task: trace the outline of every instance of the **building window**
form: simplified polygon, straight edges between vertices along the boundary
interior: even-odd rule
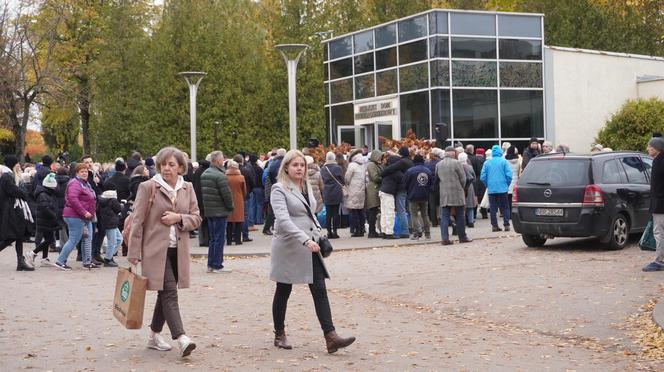
[[[339,126],[354,125],[354,107],[352,103],[340,105],[331,106],[331,123],[332,143],[338,143],[337,132],[337,127]]]
[[[538,38],[541,37],[541,21],[540,17],[511,15],[498,15],[499,36],[524,37],[534,37]]]
[[[495,24],[495,16],[490,14],[480,14],[458,13],[451,13],[451,33],[462,35],[496,35]]]
[[[397,64],[397,58],[396,47],[391,47],[393,48],[389,48],[376,51],[376,69],[378,70],[386,68],[395,67]]]
[[[445,89],[435,89],[431,91],[431,122],[433,139],[436,139],[438,145],[444,142],[451,137],[450,94],[449,90]]]
[[[498,137],[498,113],[497,90],[453,90],[453,102],[454,138],[493,138]]]
[[[542,42],[538,40],[501,39],[499,40],[499,53],[501,59],[534,60],[542,60]]]
[[[412,43],[399,45],[399,64],[401,65],[419,61],[427,59],[427,40],[420,40]]]
[[[429,52],[430,58],[449,58],[449,51],[448,38],[446,37],[435,36],[430,39],[430,45]]]
[[[452,82],[454,86],[471,87],[497,87],[496,62],[476,61],[453,61],[452,66]]]
[[[389,24],[375,29],[376,43],[376,48],[386,47],[387,46],[392,45],[396,43],[396,24]]]
[[[353,100],[353,78],[336,81],[331,83],[331,102],[334,103],[344,102]]]
[[[360,53],[374,49],[373,48],[373,31],[370,30],[354,35],[354,53]]]
[[[409,94],[400,95],[400,108],[401,130],[401,136],[404,137],[409,129],[412,129],[418,138],[430,138],[429,123],[429,93],[426,91]]]
[[[496,43],[495,39],[469,38],[456,38],[452,38],[452,58],[466,58],[489,59],[496,59]]]
[[[430,62],[430,70],[431,76],[430,81],[432,87],[437,86],[449,86],[449,79],[450,75],[449,68],[449,60],[434,60]]]
[[[330,73],[331,79],[336,79],[346,77],[352,75],[353,71],[352,70],[352,58],[346,58],[344,59],[338,60],[330,63]]]
[[[544,136],[543,121],[544,112],[543,107],[543,91],[521,90],[501,90],[500,94],[501,112],[501,137],[520,137],[524,138]]]
[[[354,57],[355,63],[355,74],[360,74],[362,73],[374,71],[374,57],[372,52],[368,53],[357,56]]]
[[[426,15],[422,15],[414,18],[409,19],[399,22],[399,42],[403,42],[425,36],[427,35]]]
[[[500,62],[500,79],[501,87],[517,87],[538,88],[542,88],[542,63],[510,62]]]
[[[351,55],[352,51],[351,47],[352,41],[351,37],[349,36],[340,39],[334,40],[329,43],[330,53],[330,59],[335,59]]]
[[[428,88],[428,73],[427,62],[400,68],[399,71],[400,91],[402,92],[414,90]]]
[[[434,11],[436,12],[429,13],[429,34],[448,34],[448,13],[446,12]]]
[[[374,73],[366,75],[355,77],[355,99],[360,99],[367,98],[375,96]]]
[[[376,73],[377,95],[385,95],[397,93],[397,69],[392,69],[394,70],[389,70]]]

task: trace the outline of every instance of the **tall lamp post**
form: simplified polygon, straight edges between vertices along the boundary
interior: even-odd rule
[[[207,74],[204,72],[194,72],[188,71],[178,73],[178,75],[183,77],[186,81],[189,87],[190,97],[190,158],[192,162],[195,162],[197,158],[196,147],[196,98],[198,87],[202,79]]]
[[[275,49],[280,52],[286,63],[288,72],[289,108],[289,126],[290,150],[297,149],[297,134],[296,97],[296,73],[299,60],[302,54],[309,46],[305,44],[281,44],[275,46]]]

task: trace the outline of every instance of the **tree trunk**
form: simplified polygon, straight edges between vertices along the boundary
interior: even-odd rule
[[[25,142],[27,129],[27,125],[29,120],[29,112],[31,104],[34,99],[26,99],[24,102],[22,110],[23,110],[22,116],[19,124],[19,120],[15,112],[11,122],[14,122],[15,128],[15,144],[18,155],[20,162],[25,162]]]
[[[91,154],[90,137],[89,129],[90,111],[90,92],[89,85],[87,77],[82,77],[79,81],[79,86],[80,90],[79,101],[78,105],[80,114],[82,135],[83,137],[83,153],[89,155]]]

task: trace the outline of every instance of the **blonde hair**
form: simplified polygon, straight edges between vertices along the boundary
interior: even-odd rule
[[[172,156],[175,158],[180,168],[178,172],[179,176],[185,174],[187,170],[187,158],[185,153],[175,147],[170,146],[160,149],[155,158],[155,163],[157,172],[161,174],[161,165],[164,163]]]
[[[289,150],[285,155],[281,163],[280,167],[278,171],[277,180],[280,183],[285,184],[292,183],[292,182],[286,171],[290,163],[295,159],[300,158],[304,161],[305,169],[304,174],[305,176],[303,177],[301,187],[304,188],[306,182],[307,166],[305,155],[301,151],[297,150]]]

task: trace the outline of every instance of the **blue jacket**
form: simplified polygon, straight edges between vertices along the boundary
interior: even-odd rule
[[[429,195],[432,189],[433,179],[433,173],[423,164],[416,164],[416,165],[408,169],[405,174],[403,179],[407,193],[407,199],[410,201],[428,201]]]
[[[512,171],[510,166],[506,159],[503,158],[503,154],[501,149],[498,145],[494,145],[491,150],[492,152],[492,158],[484,162],[481,172],[480,179],[487,187],[488,194],[507,193],[512,179]]]

